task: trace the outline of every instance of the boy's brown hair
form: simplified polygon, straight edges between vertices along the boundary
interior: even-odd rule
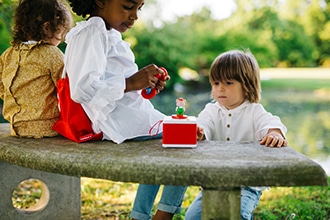
[[[244,94],[245,99],[253,103],[258,103],[261,97],[260,74],[259,66],[255,58],[252,53],[248,51],[244,52],[239,50],[233,50],[220,54],[213,62],[210,69],[210,83],[217,82],[224,82],[232,80],[235,80],[241,83]]]

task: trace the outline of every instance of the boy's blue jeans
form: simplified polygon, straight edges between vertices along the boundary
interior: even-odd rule
[[[252,213],[258,204],[260,197],[262,193],[261,191],[255,190],[249,187],[243,187],[241,190],[241,219],[244,220],[252,220],[253,218]],[[202,191],[201,191],[194,200],[193,202],[188,209],[185,215],[185,220],[201,220],[202,204]]]
[[[160,185],[156,185],[140,184],[137,192],[132,211],[130,215],[131,218],[141,220],[151,220],[151,212],[154,202],[156,196],[158,192]],[[157,208],[159,210],[170,213],[180,213],[181,209],[181,205],[184,197],[185,192],[187,188],[186,186],[171,186],[165,185],[163,191],[160,201]]]

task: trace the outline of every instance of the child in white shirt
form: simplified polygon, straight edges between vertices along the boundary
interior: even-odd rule
[[[260,141],[260,144],[271,147],[280,147],[287,146],[287,141],[285,138],[286,128],[281,122],[279,118],[266,111],[259,102],[261,92],[259,67],[257,62],[252,53],[236,50],[223,53],[216,58],[211,66],[210,73],[210,81],[212,88],[212,96],[215,102],[207,104],[203,111],[202,110],[197,119],[198,125],[202,129],[198,135],[200,140],[204,139],[231,142],[243,142]],[[252,219],[252,212],[258,204],[262,191],[266,187],[242,187],[241,194],[241,219],[248,220]],[[191,205],[186,213],[185,220],[197,220],[201,219],[202,203],[202,192],[200,192]]]

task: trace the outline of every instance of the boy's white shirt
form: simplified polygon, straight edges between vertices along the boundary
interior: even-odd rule
[[[212,103],[208,103],[198,116],[197,121],[198,126],[204,129],[206,140],[232,142],[245,142],[260,141],[267,133],[270,128],[276,128],[280,129],[283,135],[286,135],[287,128],[282,123],[279,117],[273,115],[265,110],[263,106],[259,103],[251,103],[246,101],[236,108],[229,110],[222,106],[218,102]],[[257,190],[262,190],[268,187],[251,187]]]
[[[77,102],[81,103],[85,111],[91,120],[95,132],[103,132],[104,139],[111,140],[119,144],[125,140],[141,136],[149,135],[149,129],[158,121],[164,118],[163,114],[155,109],[149,100],[142,98],[141,91],[135,91],[124,93],[126,86],[124,80],[138,71],[138,67],[135,63],[135,58],[128,43],[122,40],[121,34],[117,31],[113,29],[107,31],[104,21],[99,17],[93,17],[88,20],[80,22],[68,33],[66,38],[67,46],[65,53],[65,69],[69,78],[72,99]]]

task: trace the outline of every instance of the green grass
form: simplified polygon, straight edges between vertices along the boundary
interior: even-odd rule
[[[330,187],[316,186],[311,187],[273,187],[269,190],[264,191],[259,204],[254,213],[255,220],[297,219],[326,220],[330,220]],[[82,219],[129,219],[129,215],[135,195],[136,190],[138,185],[131,183],[121,183],[95,179],[84,179],[82,182],[82,199],[83,203],[82,208]],[[174,217],[175,220],[183,220],[185,212],[199,191],[199,187],[189,187],[186,193],[182,212]],[[160,199],[157,196],[156,203]],[[330,176],[328,180],[330,185]]]
[[[259,204],[254,213],[255,220],[301,219],[306,220],[330,220],[330,186],[311,186],[309,187],[273,187],[268,190],[264,191]],[[82,219],[89,220],[101,219],[118,220],[129,220],[129,214],[131,210],[138,184],[134,183],[124,183],[98,179],[82,178],[81,187],[82,209]],[[14,192],[13,201],[16,208],[25,208],[37,202],[41,195],[40,187],[40,183],[34,179],[30,181],[26,181]],[[174,220],[183,220],[187,209],[199,191],[199,187],[190,186],[186,192],[184,201],[182,205],[183,209],[180,214],[175,215]],[[156,204],[159,200],[159,194],[156,199]],[[330,177],[327,179],[330,185]],[[153,211],[157,208],[155,205]]]
[[[280,89],[301,90],[306,91],[313,90],[317,90],[324,89],[330,92],[330,79],[300,79],[290,78],[280,79],[274,78],[276,79],[266,80],[262,80],[261,85],[263,89]]]
[[[268,191],[264,192],[259,205],[256,209],[254,216],[256,220],[261,219],[273,220],[282,219],[326,220],[330,220],[330,187],[323,187],[276,187],[272,188]],[[330,177],[328,181],[330,184]]]
[[[312,187],[272,187],[270,190],[264,191],[259,205],[254,212],[254,216],[256,220],[260,220],[265,219],[269,220],[286,219],[294,219],[293,216],[297,219],[330,220],[330,187],[314,186]],[[82,196],[83,204],[82,209],[83,215],[82,219],[109,219],[114,218],[125,219],[129,219],[129,215],[135,195],[137,184],[129,183],[121,183],[102,180],[90,179],[83,180]],[[186,193],[182,212],[174,217],[175,220],[183,220],[185,212],[199,191],[199,187],[189,187]],[[328,181],[330,185],[330,176]],[[157,201],[160,199],[157,196]]]

